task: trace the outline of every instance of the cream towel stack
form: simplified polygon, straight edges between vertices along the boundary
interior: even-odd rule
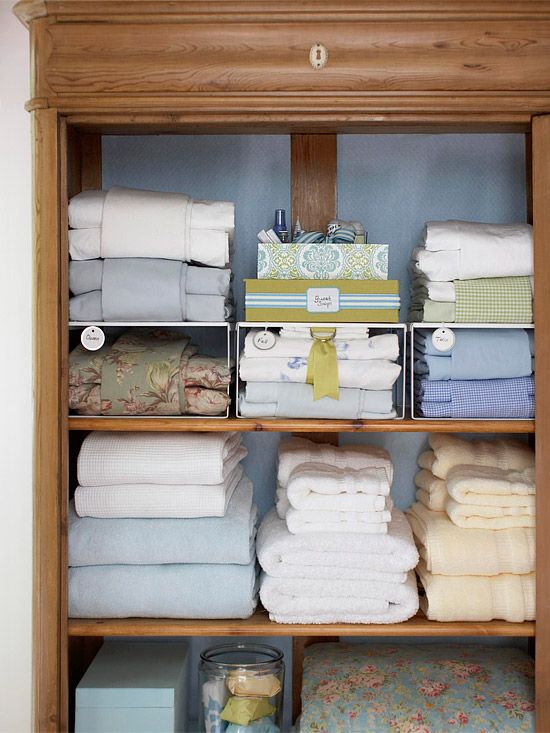
[[[344,448],[316,444],[301,438],[291,438],[281,443],[279,454],[277,505],[264,519],[258,537],[258,558],[264,571],[261,587],[261,598],[272,619],[281,623],[395,623],[411,617],[418,610],[418,596],[412,571],[419,557],[408,524],[403,514],[394,508],[389,495],[393,472],[390,456],[384,449],[372,446],[356,446]]]
[[[455,436],[442,434],[430,436],[431,450],[420,455],[418,463],[422,470],[416,475],[417,501],[407,514],[422,558],[417,570],[426,594],[420,603],[430,619],[445,621],[461,620],[484,621],[496,618],[514,622],[534,619],[535,591],[535,514],[534,453],[527,445],[513,441],[467,441]]]

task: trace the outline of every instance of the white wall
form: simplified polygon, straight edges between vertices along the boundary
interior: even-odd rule
[[[0,488],[2,499],[0,514],[0,733],[28,733],[31,729],[32,496],[31,487],[32,414],[31,369],[32,346],[31,337],[31,183],[30,116],[22,107],[29,96],[28,32],[11,13],[12,0],[0,0],[0,297],[2,320],[0,329],[2,350],[0,361],[0,382],[3,386],[0,429]]]

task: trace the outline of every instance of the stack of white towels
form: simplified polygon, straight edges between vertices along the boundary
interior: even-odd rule
[[[339,392],[337,400],[327,396],[315,400],[313,386],[306,383],[308,360],[313,343],[310,327],[286,325],[278,331],[257,329],[250,330],[247,334],[239,366],[240,379],[245,383],[239,398],[240,415],[247,417],[267,417],[341,419],[388,419],[396,417],[392,389],[401,372],[401,366],[396,363],[399,356],[398,335],[389,333],[370,337],[368,327],[358,324],[336,328],[334,339],[337,360]]]
[[[224,320],[230,312],[229,303],[231,273],[228,267],[234,231],[235,208],[232,202],[196,201],[185,194],[148,191],[113,186],[107,191],[85,191],[70,199],[68,211],[69,219],[70,285],[73,296],[68,304],[72,320],[153,320],[176,321],[192,320],[207,321]],[[199,264],[207,267],[189,266],[185,263]]]
[[[419,456],[420,472],[416,475],[417,501],[407,513],[421,556],[417,571],[425,592],[420,604],[430,619],[441,621],[485,621],[496,619],[517,622],[535,619],[535,508],[534,455],[529,445],[511,440],[469,441],[453,435],[431,434],[430,449]]]
[[[238,433],[116,433],[94,432],[85,437],[78,458],[78,486],[69,510],[69,612],[72,617],[94,617],[247,618],[256,607],[258,587],[254,544],[257,524],[257,510],[253,503],[252,484],[244,473],[240,462],[247,452]]]
[[[281,623],[394,623],[409,619],[418,611],[418,596],[414,572],[418,557],[410,529],[403,513],[393,506],[389,496],[393,475],[393,467],[389,454],[384,449],[366,445],[340,448],[295,437],[282,441],[279,451],[277,506],[266,515],[258,531],[257,546],[258,558],[264,572],[261,579],[260,597],[272,620]]]

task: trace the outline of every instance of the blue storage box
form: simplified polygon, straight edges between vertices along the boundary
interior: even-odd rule
[[[76,688],[76,712],[75,733],[163,733],[185,733],[187,722],[188,649],[186,642],[118,641],[106,641]]]

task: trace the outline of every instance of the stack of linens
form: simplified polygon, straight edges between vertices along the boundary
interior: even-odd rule
[[[454,329],[455,343],[450,351],[442,352],[435,349],[431,332],[420,329],[414,332],[415,401],[419,415],[428,418],[506,418],[529,419],[534,416],[534,351],[533,330],[520,329]]]
[[[264,571],[261,581],[260,597],[272,620],[281,623],[397,623],[413,616],[418,608],[418,596],[413,572],[418,556],[409,526],[403,514],[393,507],[389,495],[394,470],[386,450],[372,446],[337,447],[315,444],[303,438],[290,438],[281,444],[279,454],[277,506],[266,515],[259,529],[257,543],[258,559]]]
[[[529,323],[533,321],[532,300],[533,253],[532,227],[527,224],[490,224],[450,220],[450,221],[427,221],[419,247],[414,250],[412,263],[413,281],[410,320],[419,322],[476,323]]]
[[[69,354],[69,407],[81,415],[224,415],[229,403],[228,386],[232,380],[226,357],[212,357],[199,354],[188,336],[176,331],[133,328],[114,340],[109,338],[101,349],[92,352],[79,345]]]
[[[93,432],[84,440],[78,459],[78,486],[69,510],[69,612],[72,617],[246,618],[254,612],[257,595],[257,579],[254,542],[258,514],[252,500],[252,486],[239,463],[247,453],[238,434],[164,433],[110,433]]]
[[[308,373],[308,359],[314,342],[309,327],[285,326],[278,332],[272,331],[272,344],[268,349],[258,347],[255,340],[262,334],[262,330],[252,330],[247,333],[239,367],[240,379],[246,383],[239,397],[240,415],[248,417],[267,417],[349,419],[386,419],[396,417],[392,389],[401,371],[401,366],[395,362],[399,356],[399,342],[396,334],[386,334],[369,337],[367,326],[338,326],[333,340],[337,356],[338,398],[326,397],[315,399],[313,385],[305,383]]]
[[[85,191],[72,198],[69,205],[70,288],[73,295],[69,303],[70,319],[85,321],[219,321],[231,316],[230,291],[231,271],[225,268],[229,262],[230,246],[234,230],[234,204],[227,202],[194,201],[184,194],[155,192],[113,187],[108,191]],[[188,266],[190,262],[207,267]]]
[[[508,440],[486,441],[467,441],[452,435],[432,434],[430,438],[431,451],[424,452],[419,459],[421,470],[416,476],[417,501],[407,513],[421,556],[417,571],[425,592],[421,605],[430,619],[441,621],[485,621],[496,619],[517,622],[535,619],[535,508],[534,453],[526,444]]]

